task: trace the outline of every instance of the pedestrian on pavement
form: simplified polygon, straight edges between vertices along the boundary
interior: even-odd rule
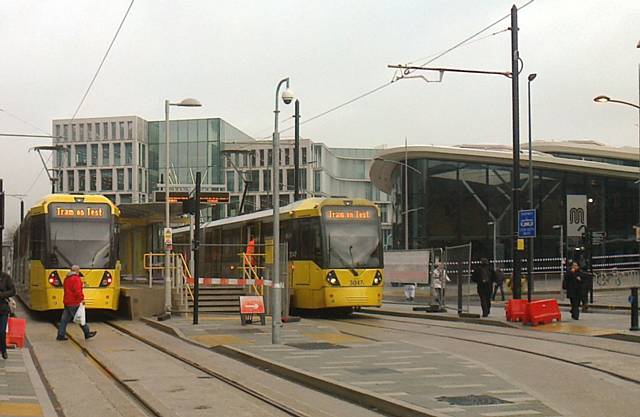
[[[571,306],[571,315],[574,320],[579,320],[580,304],[583,294],[584,280],[584,275],[577,262],[574,261],[565,276],[562,287],[567,291],[567,296],[570,300]]]
[[[479,265],[474,269],[471,280],[477,284],[477,291],[480,299],[482,310],[482,317],[486,317],[490,314],[491,304],[491,299],[493,284],[495,281],[495,271],[490,266],[487,258],[482,258]]]
[[[505,301],[504,290],[503,286],[504,284],[505,276],[504,278],[504,273],[500,267],[495,268],[495,280],[493,292],[492,296],[492,300],[495,300],[499,288],[501,295],[502,302],[503,301]]]
[[[415,297],[416,289],[416,284],[414,283],[409,283],[404,285],[404,293],[406,301],[413,301]]]
[[[437,265],[432,274],[432,285],[437,302],[441,306],[443,306],[445,302],[444,297],[445,293],[446,283],[451,281],[446,271],[442,262],[438,262]]]
[[[6,330],[10,312],[9,298],[15,295],[15,287],[11,276],[5,272],[0,272],[0,354],[4,360],[8,359],[6,341]]]
[[[80,276],[80,267],[77,265],[73,265],[68,272],[63,284],[64,290],[64,299],[63,297],[64,308],[59,326],[56,341],[68,340],[66,333],[66,328],[69,322],[73,320],[81,304],[85,305],[83,290],[83,283]],[[85,324],[81,326],[86,340],[96,335],[97,331],[90,331],[89,326]]]

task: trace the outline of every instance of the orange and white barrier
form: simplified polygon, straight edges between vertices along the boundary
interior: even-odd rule
[[[215,285],[238,286],[245,286],[249,285],[262,286],[272,286],[272,280],[248,279],[222,278],[199,278],[199,285]],[[193,277],[188,277],[187,281],[189,285],[193,285],[194,281]]]

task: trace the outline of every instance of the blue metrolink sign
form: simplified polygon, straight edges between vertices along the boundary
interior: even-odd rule
[[[520,210],[518,213],[518,238],[536,238],[536,212],[535,208],[530,210]]]

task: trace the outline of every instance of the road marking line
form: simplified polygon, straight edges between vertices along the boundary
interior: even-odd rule
[[[377,363],[373,363],[373,365],[378,366],[384,366],[403,365],[409,365],[413,362],[381,362]]]
[[[381,385],[394,384],[397,382],[395,381],[365,381],[361,382],[350,382],[350,384],[355,385]]]
[[[437,387],[441,388],[446,389],[467,388],[476,388],[483,387],[486,385],[482,384],[455,384],[451,385],[440,385]]]
[[[423,375],[424,378],[432,378],[451,377],[460,377],[465,376],[465,374],[459,373],[453,373],[449,374],[435,374]]]
[[[408,396],[409,394],[410,393],[402,392],[392,392],[388,393],[381,393],[379,394],[390,396]]]
[[[539,415],[543,413],[533,410],[515,410],[513,411],[496,412],[488,413],[482,413],[481,416],[488,417],[501,417],[520,416],[535,415]]]
[[[457,407],[447,407],[443,408],[437,408],[433,409],[433,411],[445,413],[450,413],[463,412],[467,411],[465,409]]]
[[[420,358],[423,356],[419,355],[414,355],[410,356],[397,356],[393,358],[395,359],[413,359]]]
[[[389,350],[385,351],[381,351],[379,352],[383,354],[398,353],[413,353],[412,351],[408,350]]]
[[[4,402],[0,404],[0,415],[12,416],[29,417],[39,417],[43,415],[41,406],[38,404],[22,403],[18,403]]]
[[[495,394],[509,394],[516,393],[521,394],[525,393],[521,390],[515,389],[510,389],[508,390],[495,390],[487,391],[488,393]]]
[[[415,372],[429,370],[437,370],[437,368],[435,367],[417,367],[415,368],[391,368],[393,369],[400,372]]]

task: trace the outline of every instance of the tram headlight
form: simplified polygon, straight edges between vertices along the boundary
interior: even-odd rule
[[[112,284],[113,280],[112,276],[109,271],[105,271],[105,272],[100,283],[100,287],[106,287]]]
[[[336,274],[333,270],[329,272],[326,277],[326,280],[330,285],[335,286],[339,286],[340,284]]]
[[[377,285],[376,286],[381,284],[383,279],[382,274],[380,271],[376,271],[376,273],[373,280],[373,285]]]

